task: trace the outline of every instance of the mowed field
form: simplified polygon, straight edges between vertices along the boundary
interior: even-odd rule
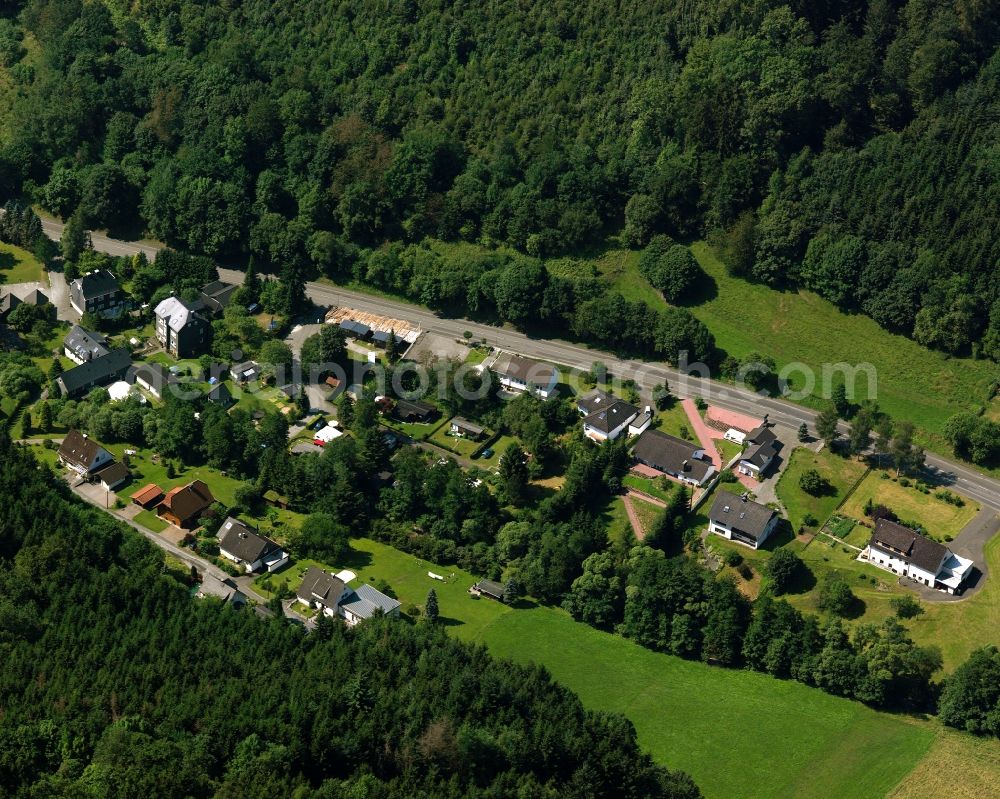
[[[1000,795],[1000,740],[986,738],[980,739],[951,730],[942,729],[928,753],[911,773],[888,795],[886,799],[924,799],[931,796],[952,799],[985,799]],[[956,779],[956,775],[961,775],[961,779]]]
[[[730,276],[706,243],[696,241],[691,250],[714,284],[710,297],[690,310],[709,327],[720,347],[736,358],[754,350],[773,356],[780,367],[798,361],[820,374],[823,363],[871,363],[878,375],[877,399],[881,408],[897,419],[908,419],[930,434],[930,439],[945,451],[940,435],[944,422],[956,411],[977,408],[986,401],[988,388],[998,375],[997,366],[991,362],[949,357],[926,349],[907,338],[887,332],[866,316],[844,314],[829,302],[808,291],[782,292]],[[859,380],[860,399],[865,398],[865,380]],[[802,382],[801,375],[792,375],[793,384]]]
[[[0,242],[0,284],[12,284],[30,282],[48,282],[44,276],[43,265],[33,254],[19,247],[6,243]]]
[[[915,767],[934,742],[935,730],[928,724],[876,712],[856,702],[840,699],[791,681],[782,681],[754,672],[716,668],[649,651],[625,639],[577,623],[561,610],[539,608],[507,612],[483,630],[478,638],[496,655],[544,665],[558,681],[575,691],[589,708],[622,713],[634,722],[642,746],[660,763],[689,772],[709,799],[766,798],[881,799]]]

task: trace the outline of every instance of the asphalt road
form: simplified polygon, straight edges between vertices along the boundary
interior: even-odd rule
[[[460,338],[467,331],[490,345],[583,371],[589,370],[594,361],[602,361],[614,378],[635,380],[641,391],[647,393],[656,385],[667,381],[673,394],[681,398],[700,397],[723,408],[753,415],[768,414],[769,420],[795,428],[804,422],[813,428],[816,412],[783,400],[759,396],[753,392],[730,385],[684,374],[663,364],[621,359],[612,354],[559,340],[533,338],[517,331],[461,319],[449,319],[415,306],[319,283],[307,283],[307,295],[318,305],[345,305],[413,321],[424,330]],[[972,468],[928,452],[926,459],[928,478],[937,483],[951,486],[959,493],[1000,510],[1000,482]],[[116,255],[131,255],[141,251],[153,260],[160,246],[146,242],[126,242],[112,239],[101,233],[91,233],[94,249]],[[54,220],[44,219],[43,228],[50,238],[58,239],[64,226]],[[242,283],[243,272],[219,269],[222,279]]]

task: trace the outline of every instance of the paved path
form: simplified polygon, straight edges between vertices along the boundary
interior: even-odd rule
[[[711,429],[704,422],[694,401],[688,398],[681,401],[683,407],[694,432],[706,454],[710,457],[717,471],[722,471],[723,467],[721,456],[715,444]]]
[[[681,398],[702,397],[712,404],[728,410],[757,417],[767,413],[770,421],[796,429],[803,423],[814,428],[816,412],[781,399],[762,397],[753,391],[685,374],[661,364],[622,359],[613,354],[554,339],[537,339],[509,328],[492,326],[463,319],[447,319],[421,307],[315,282],[306,284],[307,294],[317,305],[350,305],[388,316],[409,320],[422,329],[455,338],[469,330],[476,339],[497,347],[531,357],[586,370],[597,360],[602,361],[616,378],[634,380],[647,397],[654,386],[667,381],[673,393]],[[961,494],[1000,510],[1000,482],[971,467],[931,453],[927,453],[925,477],[930,482],[951,487]],[[152,260],[163,245],[153,242],[123,242],[99,233],[92,233],[94,249],[117,255],[130,255],[142,251]],[[59,239],[64,225],[50,218],[42,218],[43,229],[50,238]],[[244,275],[240,271],[219,269],[221,279],[241,283]],[[843,435],[849,431],[849,426],[842,422],[839,428]]]

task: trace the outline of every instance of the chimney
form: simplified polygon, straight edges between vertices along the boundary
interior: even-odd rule
[[[689,462],[686,458],[682,463],[682,468],[684,472],[690,471],[690,466]]]

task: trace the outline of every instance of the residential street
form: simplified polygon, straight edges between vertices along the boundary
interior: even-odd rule
[[[596,360],[603,362],[615,377],[635,380],[642,391],[648,392],[656,385],[666,380],[674,394],[682,398],[704,397],[709,403],[731,410],[752,415],[768,414],[770,421],[796,429],[803,421],[813,427],[816,415],[814,411],[783,400],[759,396],[752,391],[698,377],[685,375],[662,364],[623,360],[612,354],[555,339],[536,339],[515,330],[487,325],[463,319],[446,319],[420,307],[320,283],[307,283],[307,294],[318,305],[346,305],[412,321],[422,329],[455,338],[467,331],[491,345],[528,356],[587,371]],[[933,453],[926,453],[928,478],[939,484],[950,486],[960,493],[1000,510],[1000,481]],[[122,242],[95,233],[92,238],[95,249],[118,255],[127,255],[142,251],[154,259],[157,246],[144,242]],[[54,220],[42,220],[45,233],[56,240],[64,227]],[[220,268],[220,278],[232,282],[241,282],[244,273]]]

